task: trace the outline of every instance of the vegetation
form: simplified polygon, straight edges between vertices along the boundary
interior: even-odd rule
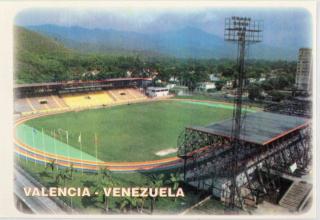
[[[72,51],[64,47],[64,46],[49,38],[33,32],[27,30],[19,27],[15,27],[15,58],[16,56],[15,69],[16,75],[15,75],[17,83],[22,83],[41,82],[63,80],[67,79],[69,76],[69,72],[65,67],[63,59],[72,55]]]
[[[285,95],[282,93],[278,91],[271,91],[270,94],[272,98],[272,101],[279,102],[285,98]]]
[[[217,81],[215,84],[216,88],[217,91],[221,91],[221,90],[223,87],[225,83],[226,82],[219,80],[221,81]]]
[[[262,93],[262,88],[259,84],[255,83],[251,84],[248,87],[249,99],[254,101],[254,100],[258,99],[262,99],[263,98]]]
[[[96,191],[102,191],[104,187],[151,187],[154,185],[153,180],[159,179],[162,183],[161,187],[174,187],[174,183],[180,185],[177,181],[171,182],[171,176],[177,175],[177,170],[173,172],[169,170],[165,172],[154,174],[144,173],[132,172],[134,173],[113,173],[102,167],[98,173],[82,173],[78,171],[73,171],[74,178],[70,178],[70,169],[61,170],[56,165],[53,170],[47,170],[44,166],[37,164],[32,161],[26,161],[22,159],[18,159],[17,163],[43,185],[47,187],[54,187],[62,184],[66,187],[88,187],[92,195],[89,197],[60,197],[60,199],[80,213],[102,213],[113,214],[117,213],[146,214],[176,214],[193,205],[200,200],[202,194],[196,193],[189,189],[184,189],[185,193],[185,197],[173,198],[165,198],[157,197],[154,202],[153,198],[113,197],[105,198],[102,193],[95,195]],[[66,177],[64,181],[57,183],[56,178],[61,173],[65,173]]]
[[[136,77],[152,77],[157,81],[167,82],[171,81],[180,85],[187,86],[192,92],[196,87],[197,83],[209,80],[209,75],[214,73],[220,77],[221,81],[217,83],[217,91],[222,88],[226,80],[233,79],[236,72],[236,65],[234,61],[229,59],[179,59],[171,57],[160,57],[140,55],[114,56],[115,55],[93,53],[91,54],[83,54],[67,48],[53,39],[31,31],[21,27],[15,27],[15,73],[16,83],[54,82],[55,81],[78,80],[97,80],[107,78],[113,78],[129,76]],[[296,71],[296,62],[290,61],[247,60],[246,65],[246,74],[248,78],[253,78],[258,79],[264,77],[267,81],[261,85],[265,90],[281,89],[293,87],[294,76]]]

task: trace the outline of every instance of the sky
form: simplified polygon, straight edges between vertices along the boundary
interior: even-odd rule
[[[263,34],[265,43],[280,46],[289,42],[293,44],[299,41],[301,45],[307,47],[311,45],[311,18],[308,12],[302,9],[284,8],[280,9],[270,8],[240,8],[236,9],[228,8],[210,8],[198,8],[194,9],[186,8],[165,9],[149,8],[120,8],[98,9],[80,9],[62,8],[56,9],[52,8],[48,9],[30,9],[20,12],[16,17],[15,24],[22,26],[49,24],[53,24],[63,26],[78,26],[92,29],[96,28],[101,29],[113,29],[123,31],[132,31],[142,33],[162,33],[168,31],[177,30],[186,27],[190,27],[197,28],[212,34],[223,37],[224,22],[225,17],[236,16],[247,16],[257,20],[263,20],[264,24],[264,30]]]

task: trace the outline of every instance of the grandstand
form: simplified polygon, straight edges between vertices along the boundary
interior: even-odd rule
[[[184,182],[197,189],[212,192],[213,196],[228,204],[231,200],[231,190],[234,172],[236,171],[235,185],[238,191],[236,202],[236,207],[253,206],[258,205],[259,201],[264,198],[268,198],[272,203],[278,203],[277,198],[281,198],[280,191],[287,191],[286,185],[281,182],[282,177],[286,179],[290,176],[294,179],[298,179],[309,173],[309,167],[312,161],[310,119],[301,117],[261,111],[259,112],[248,113],[242,119],[242,129],[239,135],[239,144],[236,149],[237,161],[236,167],[231,165],[234,159],[234,150],[231,144],[232,139],[233,119],[229,119],[225,120],[205,126],[187,126],[178,139],[178,156],[184,160]],[[283,207],[290,207],[290,209],[299,209],[310,190],[310,184],[297,185],[285,195],[287,196],[280,202]],[[291,196],[296,193],[296,197]]]
[[[70,107],[86,107],[103,105],[107,105],[112,103],[113,101],[111,97],[105,92],[103,91],[99,91],[101,92],[96,92],[80,94],[70,94],[62,96],[62,98],[66,104]]]
[[[17,112],[30,112],[34,110],[31,106],[27,101],[27,99],[16,99],[14,103],[14,111]]]
[[[265,102],[264,111],[272,112],[277,113],[288,115],[292,115],[297,116],[311,118],[312,116],[312,104],[310,100],[300,100],[296,98],[295,98],[291,100],[285,100],[279,103],[275,102]]]
[[[108,92],[112,97],[115,101],[127,101],[141,99],[146,99],[146,96],[138,90],[134,89],[120,89],[118,90],[109,90]]]
[[[143,92],[145,87],[151,83],[150,79],[140,78],[117,78],[119,79],[114,79],[95,81],[56,83],[44,83],[16,85],[14,88],[15,90],[15,96],[14,109],[15,113],[27,114],[36,113],[40,113],[72,109],[87,108],[101,106],[106,106],[124,103],[129,103],[147,99],[147,96]]]

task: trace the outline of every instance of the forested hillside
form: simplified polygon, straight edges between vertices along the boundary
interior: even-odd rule
[[[31,31],[21,27],[15,27],[14,31],[15,47],[14,51],[15,55],[15,75],[16,83],[25,83],[38,82],[55,81],[62,80],[67,78],[69,73],[68,69],[66,66],[66,60],[67,60],[74,56],[73,52],[71,50],[66,48],[61,44],[47,37]]]
[[[121,77],[125,76],[128,70],[132,72],[132,76],[143,75],[148,74],[141,70],[144,66],[142,60],[137,56],[130,55],[126,56],[117,56],[106,54],[83,54],[74,51],[66,47],[60,43],[48,37],[21,27],[15,27],[14,31],[15,41],[15,69],[14,67],[16,84],[23,83],[52,82],[70,80],[81,80]],[[89,74],[93,71],[98,74],[93,75]]]

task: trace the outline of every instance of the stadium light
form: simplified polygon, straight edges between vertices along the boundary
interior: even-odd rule
[[[262,41],[262,39],[263,21],[259,20],[252,20],[251,18],[247,17],[237,17],[233,16],[233,17],[225,19],[225,26],[224,39],[227,41],[233,41],[235,42],[244,41],[247,43],[257,43]]]
[[[232,184],[230,187],[230,196],[229,207],[234,208],[236,203],[235,199],[238,198],[241,208],[243,203],[241,199],[240,190],[237,185],[237,177],[239,169],[238,162],[238,154],[240,153],[241,149],[240,137],[242,125],[242,97],[245,78],[244,64],[245,58],[245,50],[246,46],[253,43],[257,43],[262,41],[262,34],[263,24],[261,20],[255,21],[248,17],[241,17],[233,16],[230,18],[226,18],[225,21],[224,37],[225,41],[234,42],[238,43],[238,50],[237,54],[238,68],[236,74],[235,80],[236,86],[236,93],[234,103],[235,106],[233,116],[231,136],[231,142],[232,150],[233,154],[232,159],[230,166],[232,167]]]

